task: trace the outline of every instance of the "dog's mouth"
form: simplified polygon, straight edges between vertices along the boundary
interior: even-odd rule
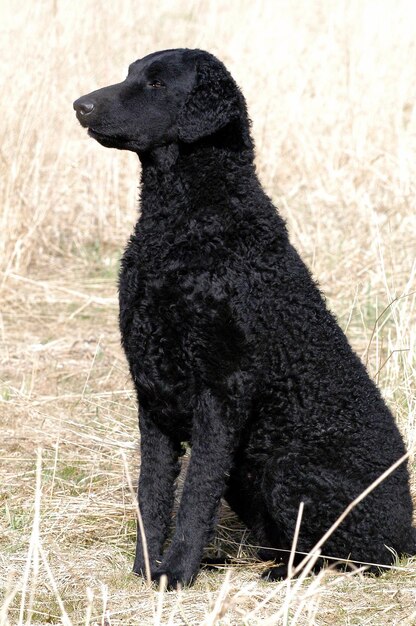
[[[118,132],[114,129],[104,127],[103,130],[100,126],[96,127],[83,124],[83,126],[86,130],[88,135],[104,147],[110,148],[114,148],[122,150],[130,150],[137,151],[139,148],[139,142],[125,134]]]
[[[91,127],[88,127],[88,135],[105,147],[124,148],[128,139],[120,134],[112,133],[106,133]]]
[[[88,130],[88,135],[92,137],[93,138],[100,139],[100,138],[108,140],[112,139],[116,140],[120,140],[123,138],[119,135],[106,133],[104,133],[101,131],[97,131],[96,129],[89,127]]]

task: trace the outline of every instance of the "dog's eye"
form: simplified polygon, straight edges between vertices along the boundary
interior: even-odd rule
[[[164,83],[157,79],[156,79],[149,81],[149,86],[153,88],[158,88],[165,87]]]

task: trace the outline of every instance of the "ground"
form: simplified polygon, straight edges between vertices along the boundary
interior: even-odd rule
[[[210,2],[162,2],[156,11],[128,0],[99,10],[97,0],[85,0],[82,14],[68,1],[17,5],[4,2],[0,64],[4,92],[0,157],[1,180],[0,257],[0,626],[23,624],[201,625],[407,625],[416,625],[416,559],[403,560],[381,578],[327,574],[280,586],[259,581],[264,565],[254,561],[255,550],[239,521],[224,506],[212,551],[220,548],[234,559],[231,567],[202,572],[193,589],[162,594],[131,574],[135,541],[135,509],[129,483],[136,481],[139,456],[135,397],[119,342],[116,287],[119,258],[136,216],[139,165],[134,155],[105,150],[87,138],[75,120],[71,100],[97,87],[121,80],[129,62],[153,50],[184,45],[207,48],[224,60],[247,95],[257,145],[259,178],[287,220],[291,238],[321,284],[329,304],[393,410],[409,448],[413,488],[415,480],[416,219],[415,215],[416,85],[413,77],[416,55],[411,2],[341,3],[324,0],[308,4],[231,2],[221,9]]]
[[[135,544],[135,514],[128,478],[135,479],[138,464],[136,407],[127,368],[119,345],[115,286],[116,260],[105,255],[102,265],[92,258],[87,263],[88,275],[82,266],[72,268],[78,277],[75,290],[71,277],[60,280],[45,276],[27,280],[13,276],[5,296],[3,319],[5,358],[3,362],[1,396],[1,422],[0,551],[3,568],[0,579],[10,624],[17,624],[24,590],[26,610],[33,592],[32,623],[58,623],[63,612],[58,597],[69,617],[67,624],[83,623],[91,610],[91,624],[100,623],[108,610],[108,624],[281,624],[287,588],[259,581],[264,565],[254,561],[255,553],[240,522],[224,507],[213,548],[220,547],[236,561],[227,575],[223,569],[203,572],[192,589],[163,595],[146,588],[144,581],[130,574]],[[396,624],[413,624],[416,583],[416,563],[402,561],[399,570],[390,572],[379,579],[328,575],[325,579],[308,578],[291,600],[289,614],[292,618],[300,605],[299,624]],[[25,579],[25,567],[42,547],[38,576],[31,570]],[[36,472],[40,481],[40,520],[36,521]],[[52,572],[49,576],[42,559],[43,553]],[[159,623],[155,614],[163,601]],[[29,548],[32,532],[34,544]]]

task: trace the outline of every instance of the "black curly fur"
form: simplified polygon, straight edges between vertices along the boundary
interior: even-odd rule
[[[253,163],[253,148],[244,98],[227,70],[214,56],[202,51],[181,49],[156,53],[134,63],[125,82],[86,95],[74,104],[80,121],[102,145],[137,151],[142,162],[141,215],[123,257],[119,284],[121,337],[138,397],[141,440],[140,507],[146,533],[153,579],[166,573],[170,587],[191,582],[197,574],[203,553],[214,529],[220,500],[223,495],[263,547],[290,549],[300,502],[305,506],[298,544],[299,551],[308,552],[349,503],[406,451],[389,409],[325,303],[311,275],[289,241],[285,224],[260,186]],[[412,507],[405,463],[357,506],[325,544],[324,553],[334,557],[383,564],[392,563],[391,547],[400,554],[415,551],[411,525]],[[189,442],[193,449],[170,547],[164,547],[171,520],[175,484],[183,442]],[[142,544],[138,536],[134,572],[144,572]],[[282,575],[282,569],[266,572],[270,578]],[[94,105],[93,111],[81,112],[86,101]]]

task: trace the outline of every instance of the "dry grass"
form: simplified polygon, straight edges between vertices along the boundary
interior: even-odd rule
[[[129,62],[155,49],[183,46],[208,48],[225,61],[245,91],[254,123],[260,178],[288,221],[293,240],[321,283],[331,306],[392,407],[408,444],[415,444],[416,242],[415,188],[416,172],[416,68],[415,8],[412,0],[358,0],[299,2],[167,0],[151,5],[125,0],[115,3],[51,1],[18,3],[1,0],[0,78],[2,84],[0,262],[1,280],[0,469],[0,624],[218,624],[415,625],[416,567],[413,559],[379,578],[326,574],[288,585],[269,585],[258,580],[264,566],[256,563],[244,529],[225,507],[216,542],[236,560],[228,572],[203,571],[192,589],[178,593],[158,593],[130,574],[135,534],[134,510],[121,451],[126,454],[133,477],[138,465],[135,403],[117,332],[116,276],[119,254],[136,217],[138,163],[134,155],[108,151],[86,138],[76,121],[70,104],[78,95],[122,78]]]

